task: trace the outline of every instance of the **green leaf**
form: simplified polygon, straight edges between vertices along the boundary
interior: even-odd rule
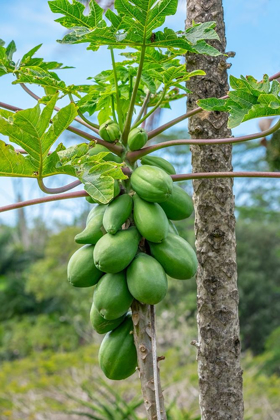
[[[19,177],[36,177],[36,173],[37,169],[32,163],[29,156],[25,157],[18,152],[15,151],[14,147],[10,145],[5,143],[4,141],[0,141],[0,176]]]
[[[230,115],[228,124],[229,128],[233,128],[239,125],[243,122],[256,118],[274,116],[280,115],[280,99],[279,95],[280,91],[280,84],[275,79],[271,84],[268,76],[264,75],[263,80],[259,82],[251,76],[237,78],[233,76],[230,76],[230,85],[235,90],[231,90],[228,95],[228,99],[223,100],[215,98],[204,99],[197,102],[199,106],[208,111],[220,111],[229,112]]]
[[[56,0],[48,2],[51,10],[54,13],[64,14],[64,16],[55,20],[63,26],[67,28],[77,27],[81,27],[92,28],[96,27],[102,19],[103,9],[94,1],[90,1],[89,5],[90,11],[89,15],[87,16],[84,15],[85,6],[80,2],[76,0],[73,0],[72,4],[66,0]]]
[[[60,165],[65,168],[69,167],[75,169],[76,175],[84,185],[85,189],[92,198],[102,204],[106,204],[114,198],[114,186],[115,180],[123,180],[128,178],[122,171],[122,165],[112,161],[104,161],[103,158],[111,152],[102,152],[95,155],[90,155],[90,149],[94,147],[94,143],[83,143],[57,152],[60,160]]]
[[[60,135],[70,124],[77,115],[76,107],[73,103],[61,109],[52,119],[52,115],[57,99],[57,95],[55,95],[41,113],[39,103],[33,108],[20,111],[14,114],[6,111],[0,111],[0,132],[4,135],[8,136],[10,141],[22,147],[28,153],[28,157],[23,157],[14,152],[9,146],[7,152],[2,155],[1,167],[10,168],[9,172],[5,176],[13,176],[17,168],[21,168],[23,174],[17,176],[40,177],[45,177],[53,175],[57,173],[70,173],[65,169],[60,170],[55,167],[58,161],[57,151],[53,152],[49,157],[48,155],[51,147]],[[74,171],[70,171],[72,175]]]
[[[219,36],[215,30],[216,24],[216,22],[212,21],[207,22],[198,24],[193,23],[193,26],[189,28],[185,31],[185,37],[194,45],[201,40],[219,40]]]

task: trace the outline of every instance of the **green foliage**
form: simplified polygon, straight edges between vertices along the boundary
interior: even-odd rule
[[[239,125],[243,122],[254,118],[274,116],[280,115],[280,85],[278,81],[274,80],[270,83],[268,75],[264,75],[263,80],[259,82],[251,76],[243,77],[242,75],[240,79],[230,75],[230,84],[232,89],[228,95],[228,99],[218,99],[216,98],[202,99],[198,101],[199,106],[208,111],[229,112],[230,116],[228,124],[229,128],[233,128]]]
[[[39,103],[33,108],[20,111],[14,114],[8,111],[0,110],[0,133],[9,137],[10,141],[19,145],[28,153],[28,157],[24,157],[15,151],[13,147],[0,142],[1,151],[0,164],[0,172],[1,176],[8,176],[38,178],[46,177],[61,173],[73,175],[73,168],[56,167],[59,160],[57,151],[48,156],[51,147],[60,135],[69,125],[73,120],[77,114],[75,104],[70,104],[63,108],[52,118],[53,111],[57,100],[57,95],[55,95],[41,113]],[[61,149],[60,145],[57,150]]]

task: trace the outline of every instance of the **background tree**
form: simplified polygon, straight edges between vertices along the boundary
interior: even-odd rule
[[[196,248],[199,264],[197,275],[197,317],[198,331],[197,352],[200,393],[200,405],[203,420],[223,420],[227,418],[243,419],[242,374],[240,363],[240,346],[238,308],[238,301],[235,228],[233,184],[232,179],[205,179],[193,181],[194,192]],[[195,109],[197,99],[212,97],[221,97],[227,94],[228,88],[226,57],[210,57],[187,55],[187,69],[202,68],[206,73],[205,77],[187,82],[188,88],[193,92],[188,97],[188,110]],[[219,172],[232,170],[232,145],[191,146],[193,172]],[[214,45],[225,54],[226,42],[222,0],[187,0],[187,27],[193,21],[197,22],[216,21],[220,41],[215,41]],[[189,131],[192,138],[222,138],[229,137],[231,133],[227,126],[228,118],[225,113],[215,112],[202,112],[189,119]]]

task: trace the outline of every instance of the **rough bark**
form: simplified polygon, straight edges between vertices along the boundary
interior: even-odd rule
[[[138,367],[142,390],[142,392],[148,420],[166,420],[166,414],[164,406],[164,400],[160,382],[160,378],[158,373],[158,385],[161,413],[161,419],[157,417],[153,367],[153,363],[151,331],[151,313],[149,305],[143,305],[135,300],[132,305],[132,317],[134,325],[134,339],[137,351],[138,363]]]
[[[196,247],[199,264],[197,276],[197,316],[198,332],[197,353],[202,420],[243,420],[242,373],[240,365],[240,338],[239,331],[236,250],[233,184],[232,179],[193,180],[194,192]],[[193,92],[188,99],[188,110],[195,108],[197,99],[211,97],[222,97],[228,90],[226,57],[210,57],[199,55],[188,55],[187,60],[187,70],[203,69],[206,73],[206,77],[192,78],[187,87]],[[228,145],[191,146],[193,172],[232,171],[232,146]],[[220,41],[212,42],[220,51],[225,52],[226,42],[222,0],[187,0],[187,27],[193,20],[197,23],[216,20]],[[227,114],[215,112],[202,112],[189,119],[189,132],[193,138],[223,138],[231,135],[227,127]]]

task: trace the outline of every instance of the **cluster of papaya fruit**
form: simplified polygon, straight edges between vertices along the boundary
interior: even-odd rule
[[[137,356],[132,332],[133,328],[132,316],[129,310],[134,299],[144,304],[155,305],[165,297],[168,288],[167,275],[176,279],[188,279],[194,276],[197,268],[196,254],[188,242],[181,237],[172,221],[185,219],[190,216],[193,210],[192,200],[182,188],[174,184],[170,175],[175,173],[174,167],[164,159],[157,157],[143,157],[141,165],[132,172],[127,192],[116,196],[108,205],[97,204],[89,213],[85,229],[75,237],[76,242],[85,245],[73,254],[68,265],[68,280],[73,286],[80,287],[95,286],[90,316],[93,327],[100,334],[107,333],[102,342],[99,352],[99,362],[103,371],[108,378],[117,380],[126,378],[135,372],[137,364]]]

